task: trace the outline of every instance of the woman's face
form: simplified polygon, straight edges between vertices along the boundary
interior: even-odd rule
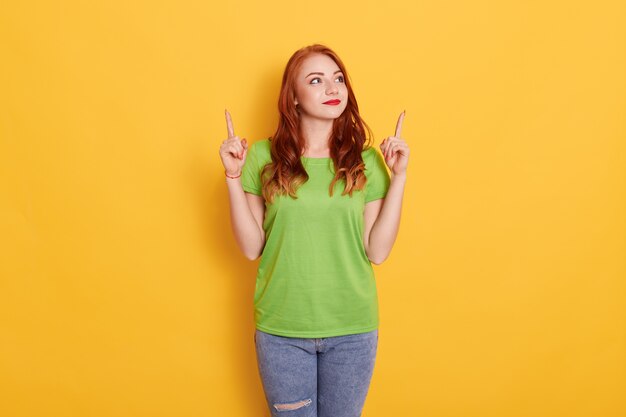
[[[348,98],[348,91],[344,80],[344,76],[339,67],[331,57],[323,54],[312,54],[304,60],[297,74],[295,89],[296,99],[295,104],[299,104],[300,116],[320,119],[336,119],[342,114],[346,107]]]

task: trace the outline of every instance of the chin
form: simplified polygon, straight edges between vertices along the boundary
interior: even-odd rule
[[[327,116],[326,118],[329,119],[335,120],[339,118],[343,113],[344,112],[337,112],[336,114],[332,114]]]
[[[340,117],[345,111],[346,107],[341,109],[333,108],[325,109],[325,111],[313,113],[308,113],[308,117],[316,119],[325,120],[334,120]]]
[[[331,118],[336,119],[338,118],[345,112],[346,108],[346,107],[345,107],[341,109],[330,109],[332,110],[329,114]]]

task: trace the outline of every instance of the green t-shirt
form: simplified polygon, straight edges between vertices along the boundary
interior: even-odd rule
[[[363,244],[365,203],[385,197],[390,184],[390,178],[382,155],[371,147],[362,152],[367,180],[365,189],[341,196],[346,182],[342,179],[335,184],[333,197],[329,197],[329,186],[334,176],[333,158],[300,158],[310,178],[296,190],[297,199],[282,195],[276,195],[272,204],[265,202],[265,217],[263,225],[266,241],[257,272],[254,300],[256,327],[261,331],[285,337],[318,338],[362,333],[378,329],[378,303],[374,273]],[[242,184],[245,192],[262,196],[261,170],[271,159],[269,138],[250,145],[242,175]]]

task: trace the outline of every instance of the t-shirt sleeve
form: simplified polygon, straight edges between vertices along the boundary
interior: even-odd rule
[[[263,167],[259,165],[258,150],[258,143],[250,145],[242,171],[242,186],[244,191],[257,195],[262,195],[261,171]]]
[[[390,177],[386,165],[382,156],[375,148],[371,148],[368,153],[368,157],[366,161],[366,176],[367,178],[365,194],[365,203],[385,197],[390,185]]]

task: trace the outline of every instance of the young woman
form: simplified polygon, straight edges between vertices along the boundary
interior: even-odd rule
[[[383,157],[371,145],[371,131],[361,117],[345,66],[336,54],[326,46],[316,44],[297,50],[286,64],[279,99],[280,122],[274,136],[248,146],[247,141],[236,136],[230,114],[226,111],[228,138],[221,145],[220,152],[229,192],[231,221],[236,240],[245,256],[252,261],[260,256],[254,299],[256,331],[254,336],[259,372],[272,416],[360,417],[373,372],[378,340],[378,303],[372,263],[379,264],[387,258],[395,241],[399,225],[409,152],[406,142],[400,138],[404,112],[399,117],[394,136],[386,138],[380,145]]]

